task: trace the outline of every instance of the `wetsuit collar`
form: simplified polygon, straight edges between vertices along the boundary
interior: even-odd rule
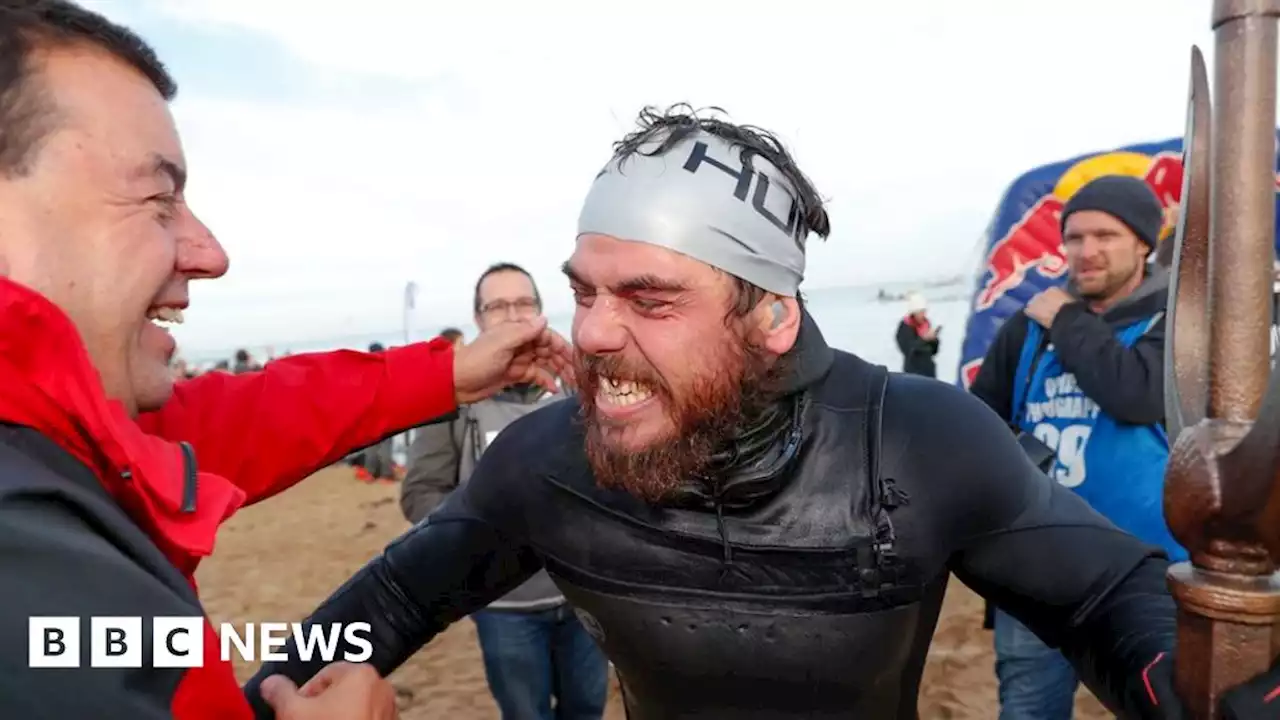
[[[745,427],[717,454],[705,477],[693,481],[678,490],[672,501],[673,505],[719,511],[744,509],[774,494],[787,484],[790,478],[789,468],[797,454],[802,438],[802,422],[807,401],[806,389],[826,376],[834,361],[834,352],[807,311],[802,311],[801,325],[796,344],[783,358],[790,368],[781,398]]]
[[[783,356],[783,360],[790,365],[791,370],[788,381],[783,386],[783,395],[790,395],[809,387],[825,377],[834,361],[834,350],[827,344],[821,331],[807,309],[802,309],[800,328],[796,342],[792,349]]]

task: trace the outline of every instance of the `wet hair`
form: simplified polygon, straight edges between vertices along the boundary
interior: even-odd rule
[[[236,351],[234,355],[234,358],[237,363],[244,364],[248,363],[250,359],[250,356],[247,350],[242,348]]]
[[[533,290],[533,297],[541,308],[541,297],[536,283],[530,273],[517,264],[508,262],[500,262],[489,266],[479,277],[476,282],[473,297],[474,312],[478,315],[481,311],[482,304],[481,297],[481,286],[487,277],[500,272],[517,272],[528,278]]]
[[[456,342],[464,336],[460,329],[453,327],[447,327],[440,332],[440,336],[451,342]]]
[[[111,22],[101,15],[64,0],[0,0],[0,176],[19,177],[30,171],[35,156],[42,143],[57,125],[57,110],[48,90],[38,79],[36,53],[52,47],[96,46],[135,68],[150,81],[165,100],[172,100],[177,90],[176,83],[150,46],[131,30]]]
[[[385,346],[377,342],[373,342],[368,347],[368,352],[373,353],[385,352]]]
[[[750,167],[754,157],[759,157],[775,167],[795,190],[799,218],[797,236],[802,239],[813,233],[824,240],[830,235],[830,224],[824,201],[809,178],[801,172],[789,152],[774,134],[756,126],[736,124],[713,115],[726,113],[716,106],[697,111],[689,104],[679,103],[662,110],[647,105],[637,116],[637,128],[614,144],[614,157],[620,167],[633,155],[656,156],[664,154],[694,133],[706,133],[726,141],[733,147],[740,149],[740,158],[744,167]],[[761,288],[734,275],[735,298],[730,307],[730,316],[743,317],[758,305],[767,293]],[[656,141],[656,148],[641,149]]]

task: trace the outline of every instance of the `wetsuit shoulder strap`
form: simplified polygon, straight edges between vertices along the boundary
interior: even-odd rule
[[[863,423],[863,428],[851,430],[863,436],[863,465],[867,472],[867,480],[879,492],[881,483],[879,470],[880,438],[882,422],[882,410],[891,372],[885,366],[871,363],[848,353],[836,352],[830,372],[816,398],[818,403],[851,411],[858,411]]]
[[[905,494],[899,491],[891,479],[882,477],[881,465],[884,403],[892,375],[886,366],[870,363],[849,353],[837,352],[831,369],[817,399],[819,403],[849,411],[856,411],[863,424],[861,428],[849,429],[861,437],[861,472],[853,471],[850,482],[865,483],[866,493],[853,493],[855,514],[867,518],[874,526],[874,536],[855,547],[856,561],[862,575],[862,596],[869,597],[877,595],[885,582],[893,578],[895,534],[889,511],[907,501]]]
[[[894,550],[896,535],[889,512],[904,500],[892,479],[883,477],[881,466],[884,406],[890,374],[886,366],[872,365],[867,374],[865,408],[864,454],[867,480],[870,492],[871,516],[874,526],[872,543],[860,546],[857,553],[863,584],[861,594],[865,597],[876,597],[884,584],[893,584],[896,580],[894,569]]]
[[[882,494],[882,479],[880,471],[880,463],[883,417],[883,406],[890,374],[885,366],[871,364],[866,390],[865,408],[866,430],[865,454],[867,461],[868,478],[878,495]]]

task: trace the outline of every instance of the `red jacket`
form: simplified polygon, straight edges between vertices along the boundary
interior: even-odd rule
[[[212,552],[218,526],[244,505],[270,497],[345,456],[348,452],[455,410],[451,344],[441,339],[375,354],[346,351],[298,355],[270,362],[264,370],[242,375],[213,373],[177,384],[172,398],[163,408],[131,420],[120,403],[106,399],[102,384],[70,319],[43,296],[0,277],[0,422],[37,431],[92,470],[112,497],[194,587],[194,573],[201,559]],[[231,667],[219,660],[219,643],[211,625],[205,625],[205,666],[186,671],[171,702],[174,719],[249,720],[252,716]],[[184,456],[183,442],[194,452],[194,466]]]

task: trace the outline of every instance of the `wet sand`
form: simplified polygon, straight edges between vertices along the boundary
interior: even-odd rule
[[[397,504],[398,485],[358,483],[349,469],[335,467],[260,505],[242,510],[223,527],[214,556],[205,562],[197,575],[207,610],[215,622],[291,621],[300,619],[407,526]],[[982,600],[957,581],[952,581],[926,668],[919,706],[921,718],[991,720],[998,716],[990,633],[981,629]],[[461,621],[433,641],[390,677],[399,695],[402,720],[499,720],[497,710],[489,696],[471,621]],[[1076,720],[1096,720],[1112,717],[1084,690],[1080,691]],[[615,681],[606,718],[624,720]],[[255,666],[239,663],[236,669],[242,681],[254,672]]]

